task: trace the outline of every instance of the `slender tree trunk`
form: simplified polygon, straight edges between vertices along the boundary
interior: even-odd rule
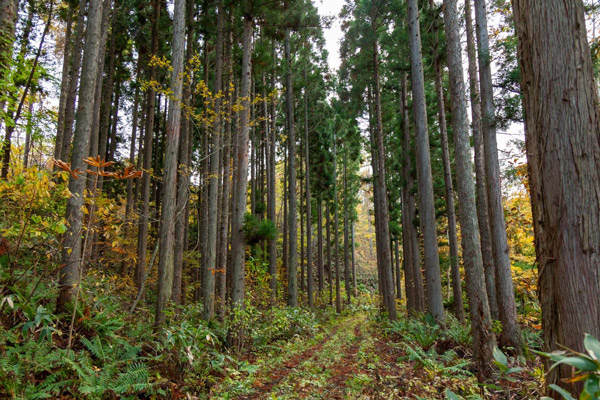
[[[468,124],[466,93],[463,75],[463,64],[457,0],[444,0],[444,19],[447,48],[446,46],[450,80],[450,89],[452,101],[452,124],[455,147],[457,182],[459,201],[462,247],[471,321],[471,330],[473,337],[473,347],[474,357],[480,378],[487,376],[490,371],[490,364],[495,343],[485,285],[485,279],[477,219],[475,186],[473,178],[473,169]]]
[[[23,163],[23,167],[27,169],[29,162],[29,155],[32,145],[33,123],[34,103],[30,100],[28,103],[27,121],[26,130],[26,139],[24,148]]]
[[[270,105],[270,119],[271,125],[268,142],[268,164],[267,168],[269,172],[268,175],[267,192],[267,210],[268,218],[275,224],[276,202],[276,153],[276,104],[274,98]],[[271,278],[270,285],[272,299],[272,303],[275,304],[277,296],[277,238],[273,237],[268,243],[269,249],[269,270]],[[275,72],[271,73],[271,87],[275,89]],[[273,44],[273,61],[275,62],[276,58],[274,41]]]
[[[352,225],[351,232],[352,250],[351,256],[352,278],[352,283],[353,293],[356,298],[357,296],[357,282],[356,265],[355,260],[356,256],[355,241],[355,225],[353,220]]]
[[[340,262],[339,241],[339,231],[338,208],[337,174],[337,139],[334,131],[333,140],[333,178],[334,182],[333,193],[334,221],[334,236],[335,246],[334,250],[335,274],[335,286],[336,290],[335,303],[337,313],[341,313],[342,309],[340,286],[340,270],[339,266]]]
[[[330,202],[326,200],[326,225],[327,261],[328,268],[327,269],[327,275],[329,283],[329,303],[331,307],[333,304],[333,294],[332,271],[331,243],[331,237],[330,233],[331,229],[330,212]]]
[[[586,333],[600,338],[600,229],[598,223],[600,219],[600,110],[587,36],[583,2],[579,0],[537,2],[512,0],[518,39],[518,56],[522,74],[527,152],[539,277],[539,289],[545,347],[548,352],[564,347],[584,353],[583,340]],[[550,371],[545,384],[557,384],[570,390],[576,399],[584,384],[567,380],[575,374],[571,366],[560,366]]]
[[[233,92],[227,89],[225,93],[227,101],[226,115],[231,117],[225,119],[224,133],[225,131],[223,154],[223,191],[221,207],[222,211],[222,218],[220,230],[220,254],[219,258],[220,262],[217,284],[217,288],[219,301],[217,304],[217,313],[220,320],[224,320],[227,298],[227,280],[228,260],[230,209],[231,177],[231,159],[232,137],[232,123],[233,115],[231,105],[234,99]],[[229,12],[230,26],[228,33],[228,42],[226,56],[227,83],[223,86],[228,89],[231,82],[232,84],[232,67],[231,62],[232,36],[231,21],[233,13]]]
[[[71,50],[72,48],[71,41],[73,20],[75,15],[76,4],[70,3],[66,22],[66,26],[64,40],[63,60],[62,73],[57,121],[57,132],[54,153],[54,158],[57,159],[60,157],[60,150],[62,146],[62,142],[64,137],[65,125],[65,116],[67,96],[69,87],[69,83],[72,72],[71,60],[72,56]],[[81,6],[85,9],[85,3]]]
[[[487,24],[486,5],[484,0],[475,0],[476,31],[477,35],[480,85],[482,106],[482,126],[487,185],[488,203],[493,251],[496,268],[496,291],[498,299],[499,316],[503,326],[499,342],[505,347],[512,347],[517,354],[522,353],[521,340],[521,332],[518,324],[515,298],[512,278],[511,267],[502,199],[496,132],[496,124],[493,94],[490,51]]]
[[[65,107],[64,128],[64,133],[62,137],[61,146],[55,150],[55,157],[61,160],[65,160],[69,159],[75,114],[75,105],[77,97],[81,63],[82,61],[82,55],[84,32],[85,23],[86,5],[89,1],[81,1],[79,7],[73,54],[73,63],[71,68]]]
[[[347,165],[347,155],[348,149],[344,147],[344,163],[343,167],[344,199],[344,269],[345,287],[348,305],[351,300],[351,282],[350,259],[350,239],[349,224],[350,224],[348,212],[349,205],[348,204],[348,195],[349,197],[348,188]]]
[[[217,238],[218,218],[218,194],[220,154],[221,140],[221,121],[220,117],[221,109],[221,103],[220,96],[216,96],[214,109],[216,116],[212,136],[212,146],[210,159],[211,169],[209,183],[208,213],[207,248],[207,260],[204,284],[204,318],[208,320],[214,317],[215,276],[216,270]],[[220,94],[222,87],[222,60],[223,38],[223,10],[222,1],[218,1],[218,5],[216,54],[214,93]]]
[[[245,238],[243,232],[243,221],[246,210],[247,198],[248,153],[250,110],[249,104],[252,62],[251,58],[253,33],[253,18],[247,10],[244,16],[242,69],[241,96],[243,109],[240,114],[240,134],[238,140],[236,165],[237,166],[233,199],[232,234],[232,307],[243,307],[245,268]],[[245,5],[250,9],[252,4]]]
[[[67,201],[66,217],[68,224],[68,228],[63,240],[61,263],[62,267],[59,276],[59,286],[60,290],[57,300],[57,314],[66,311],[66,305],[72,301],[79,284],[83,253],[81,244],[84,198],[83,194],[86,183],[85,165],[83,161],[88,155],[93,116],[93,100],[99,62],[99,53],[101,42],[102,0],[90,0],[89,6],[85,48],[83,57],[82,78],[80,90],[80,100],[77,112],[73,151],[71,161],[71,169],[83,171],[78,178],[71,176],[69,180],[69,190],[72,195]]]
[[[397,319],[396,303],[394,297],[394,283],[392,275],[392,258],[390,244],[389,217],[389,211],[385,176],[386,172],[385,163],[385,157],[381,103],[380,94],[379,71],[378,44],[376,40],[373,43],[374,93],[375,119],[375,134],[376,138],[378,171],[376,184],[374,190],[379,192],[379,201],[380,209],[378,217],[380,228],[381,241],[379,242],[382,246],[381,251],[381,273],[382,284],[385,305],[391,320]]]
[[[305,191],[306,199],[306,231],[307,241],[306,252],[307,284],[307,291],[309,308],[313,308],[314,298],[314,284],[313,273],[312,250],[312,220],[311,197],[310,166],[310,152],[309,139],[308,116],[308,95],[305,87],[304,94],[304,124],[305,136],[304,140],[305,160],[305,183],[306,187]],[[304,70],[305,82],[307,82],[307,74]]]
[[[498,320],[499,316],[495,282],[495,270],[488,208],[487,185],[482,137],[481,114],[481,107],[479,87],[478,70],[473,22],[471,12],[471,0],[465,0],[465,18],[467,38],[468,67],[473,137],[473,141],[476,178],[477,202],[477,211],[481,242],[484,269],[486,276],[486,287],[492,319]]]
[[[408,0],[408,22],[410,39],[413,103],[416,132],[416,159],[420,206],[419,211],[421,227],[424,243],[424,262],[427,291],[427,310],[438,321],[443,321],[444,315],[436,226],[429,141],[427,125],[427,112],[426,108],[420,32],[417,0]]]
[[[172,300],[176,304],[182,304],[184,300],[183,295],[183,286],[184,254],[187,241],[187,237],[186,233],[188,224],[189,196],[189,187],[191,170],[190,165],[191,130],[190,117],[186,108],[190,106],[192,102],[192,97],[191,88],[193,84],[191,75],[184,83],[182,99],[184,106],[182,118],[181,135],[179,147],[179,164],[180,168],[178,174],[176,218],[175,227],[175,256],[173,278]],[[185,65],[187,66],[194,54],[195,49],[194,42],[194,33],[195,29],[194,22],[194,0],[186,0],[186,23],[187,35]]]
[[[322,292],[324,288],[324,272],[323,245],[323,230],[322,201],[320,194],[317,200],[318,209],[317,207],[317,238],[317,252],[318,282],[318,286],[319,292]]]
[[[141,198],[142,204],[141,215],[139,219],[138,240],[138,246],[137,251],[138,261],[135,272],[135,282],[138,289],[140,289],[146,267],[146,256],[148,240],[148,228],[150,213],[150,203],[153,151],[152,152],[155,123],[156,95],[151,86],[147,91],[146,110],[146,120],[144,138],[143,161],[143,169],[145,172],[142,177],[141,190]],[[158,56],[158,30],[161,7],[160,0],[153,0],[153,6],[151,44],[151,56],[154,55]],[[156,79],[156,66],[152,65],[149,71],[148,78],[151,82]]]
[[[438,117],[440,128],[443,168],[444,172],[445,192],[448,223],[448,236],[450,251],[451,276],[453,299],[453,310],[455,315],[460,322],[465,322],[465,316],[462,296],[461,279],[459,267],[457,230],[456,219],[456,210],[454,202],[454,194],[448,137],[443,89],[442,82],[442,72],[436,43],[433,50],[434,54],[435,85],[437,97]]]
[[[297,258],[297,237],[296,184],[296,146],[292,84],[292,75],[291,73],[292,63],[290,51],[290,28],[286,28],[285,35],[286,82],[286,97],[288,137],[288,190],[288,199],[289,203],[288,218],[288,230],[289,234],[288,249],[288,306],[293,307],[298,307]]]
[[[139,115],[139,86],[136,85],[134,93],[134,98],[132,118],[132,123],[130,147],[129,160],[129,165],[135,165],[135,149],[137,136]],[[134,179],[128,179],[127,184],[126,213],[127,220],[129,218],[134,205]],[[136,70],[136,83],[140,78],[140,74],[141,64],[138,59]],[[127,227],[129,227],[129,223],[128,221]]]
[[[166,150],[163,177],[163,189],[160,232],[160,247],[158,271],[158,287],[155,324],[158,326],[164,323],[166,316],[164,312],[171,295],[173,280],[175,235],[173,222],[176,217],[176,201],[178,154],[181,124],[181,105],[178,99],[182,98],[185,45],[185,0],[175,0],[173,22],[172,65],[173,69],[170,86],[174,97],[169,102],[168,119],[166,141]]]
[[[405,290],[407,298],[407,310],[409,314],[424,311],[424,297],[417,232],[414,222],[416,217],[415,204],[415,200],[413,192],[414,180],[412,170],[411,144],[407,92],[407,81],[406,72],[402,76],[402,87],[401,110],[403,117],[403,175],[405,183],[402,189],[402,215],[403,237],[403,247],[405,278]]]

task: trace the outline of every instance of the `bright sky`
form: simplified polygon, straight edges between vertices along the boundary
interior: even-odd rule
[[[329,54],[328,59],[329,66],[332,70],[336,70],[340,66],[339,46],[339,42],[343,35],[341,28],[339,19],[337,17],[330,29],[324,29],[324,34],[326,41],[326,48]],[[318,9],[321,16],[338,16],[344,4],[344,0],[315,0],[315,5]]]

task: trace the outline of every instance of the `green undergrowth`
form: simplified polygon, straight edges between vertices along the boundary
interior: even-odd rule
[[[131,316],[128,312],[132,291],[116,277],[89,270],[83,283],[75,316],[71,348],[68,343],[72,308],[64,315],[53,314],[56,291],[54,282],[27,276],[4,287],[0,299],[0,398],[20,399],[63,398],[103,399],[170,398],[188,394],[199,397],[205,396],[217,384],[228,380],[233,382],[253,373],[256,359],[275,357],[285,349],[301,348],[302,343],[319,340],[337,319],[329,309],[312,312],[301,308],[273,307],[255,308],[248,302],[243,312],[232,313],[232,317],[222,322],[202,320],[202,304],[188,304],[169,312],[165,326],[154,330],[152,308],[142,305]],[[232,326],[244,326],[244,342],[235,348],[228,345],[229,332]]]

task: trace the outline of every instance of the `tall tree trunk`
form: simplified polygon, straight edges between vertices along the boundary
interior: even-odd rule
[[[175,0],[173,23],[172,62],[173,69],[170,86],[173,96],[169,103],[166,142],[166,150],[163,177],[163,189],[160,230],[159,234],[160,246],[158,273],[158,286],[155,323],[157,327],[163,323],[166,316],[164,312],[171,295],[173,279],[175,235],[173,222],[176,217],[176,200],[178,155],[181,123],[181,105],[178,100],[182,98],[185,45],[185,0]]]
[[[68,228],[63,241],[61,261],[62,266],[59,276],[59,286],[60,290],[57,300],[57,314],[66,311],[66,305],[72,301],[79,284],[82,259],[86,254],[82,254],[81,238],[83,225],[84,190],[86,185],[86,176],[84,160],[88,155],[93,116],[93,100],[99,63],[99,53],[101,42],[102,0],[90,0],[89,6],[85,48],[83,57],[82,76],[80,91],[80,100],[77,112],[75,133],[71,163],[71,169],[83,171],[79,177],[71,176],[69,180],[69,190],[72,194],[67,201],[66,216]]]
[[[285,33],[286,86],[286,115],[288,131],[288,199],[289,203],[288,216],[288,230],[289,234],[288,247],[288,306],[293,307],[298,307],[297,258],[297,237],[296,184],[296,145],[294,116],[292,76],[291,72],[292,64],[290,49],[290,28],[286,28]]]
[[[473,136],[473,141],[476,178],[477,202],[477,211],[481,242],[483,264],[486,277],[486,287],[491,315],[494,320],[498,320],[499,316],[495,282],[495,266],[492,248],[492,242],[488,209],[487,184],[482,136],[481,107],[476,51],[473,22],[471,12],[471,0],[465,0],[465,17],[467,40],[468,68]]]
[[[418,7],[417,0],[408,0],[408,21],[410,40],[413,103],[416,133],[416,155],[417,177],[419,192],[419,212],[424,244],[424,263],[427,291],[427,310],[438,321],[443,321],[444,315],[436,226],[429,142],[427,124],[427,115],[425,95]]]
[[[452,101],[452,124],[455,147],[457,182],[459,201],[462,246],[471,321],[471,330],[473,337],[473,349],[475,361],[481,379],[489,374],[492,357],[492,353],[495,343],[485,285],[485,279],[477,219],[475,187],[473,179],[473,166],[471,162],[472,156],[470,146],[465,85],[463,75],[463,64],[457,0],[444,0],[444,19],[447,48],[446,46],[450,80],[450,89]]]
[[[327,272],[327,276],[329,283],[329,303],[331,307],[333,304],[333,295],[332,270],[331,243],[331,226],[330,202],[326,200],[326,235],[327,257],[327,266],[328,264]]]
[[[323,209],[321,196],[319,195],[317,202],[317,224],[317,257],[318,279],[318,286],[319,292],[322,292],[324,288],[324,272],[323,245],[323,228],[322,207]]]
[[[443,167],[444,173],[446,207],[448,222],[448,236],[450,251],[451,276],[453,299],[453,310],[455,315],[460,322],[465,322],[465,316],[462,295],[461,281],[458,256],[458,246],[456,216],[456,210],[454,202],[454,194],[448,137],[446,118],[444,96],[442,82],[442,72],[436,43],[433,50],[435,77],[435,84],[437,97],[438,117],[440,128]]]
[[[216,55],[215,76],[214,91],[217,95],[214,109],[216,116],[212,136],[212,146],[210,160],[211,168],[209,184],[208,212],[207,249],[207,259],[204,284],[204,318],[208,320],[214,317],[215,276],[216,270],[217,238],[218,218],[218,197],[221,136],[221,118],[220,120],[221,106],[220,94],[222,87],[222,60],[223,38],[223,10],[222,1],[218,1],[218,7],[217,25],[217,38],[215,50]]]
[[[414,180],[412,170],[411,141],[409,117],[407,81],[406,72],[402,76],[402,85],[401,112],[403,116],[403,175],[405,184],[402,188],[402,216],[403,238],[403,247],[405,278],[405,290],[407,298],[407,310],[409,314],[424,311],[424,296],[420,260],[417,229],[414,223],[416,216],[416,205],[413,192]]]
[[[312,260],[312,220],[311,197],[310,168],[310,152],[309,139],[308,116],[308,95],[305,87],[304,94],[304,126],[305,136],[304,140],[305,160],[305,183],[306,187],[305,191],[306,199],[306,231],[307,241],[306,250],[307,286],[307,291],[309,308],[313,308],[314,293],[313,265]],[[307,75],[305,69],[304,73],[305,77],[305,82],[307,82]]]
[[[139,86],[136,85],[134,93],[134,100],[132,114],[132,123],[129,154],[129,165],[135,165],[135,149],[138,132],[139,108]],[[129,220],[134,204],[134,179],[128,179],[127,184],[126,211],[126,217],[128,221],[127,225],[127,229],[129,229]],[[138,59],[135,77],[137,83],[140,79],[141,64]]]
[[[219,273],[217,281],[217,289],[219,301],[217,304],[217,313],[220,320],[224,320],[227,298],[227,275],[228,265],[229,231],[230,215],[231,171],[232,126],[233,113],[231,105],[234,99],[234,93],[229,89],[229,85],[233,82],[232,73],[231,53],[233,36],[231,27],[232,13],[229,11],[229,25],[227,41],[227,49],[225,57],[225,61],[227,73],[227,82],[223,87],[228,88],[225,93],[227,103],[226,114],[232,117],[225,119],[224,133],[223,164],[223,190],[221,207],[222,211],[222,218],[220,230],[219,252],[220,252],[219,258],[220,262],[219,267]]]
[[[192,104],[192,97],[191,88],[193,84],[192,76],[189,76],[184,84],[182,99],[184,106],[182,118],[181,135],[179,147],[179,159],[180,171],[178,171],[177,202],[175,228],[175,256],[173,278],[172,300],[176,304],[182,304],[184,300],[183,295],[183,288],[184,254],[187,243],[187,234],[189,203],[189,186],[191,170],[190,168],[191,130],[190,117],[186,108]],[[186,27],[187,31],[185,65],[187,66],[194,54],[195,49],[194,42],[194,35],[195,31],[194,20],[195,4],[193,0],[186,0]]]
[[[82,61],[82,54],[85,22],[86,8],[87,1],[81,1],[79,7],[76,31],[73,52],[73,62],[71,67],[66,100],[64,122],[64,131],[60,145],[55,150],[55,157],[61,160],[65,160],[69,159],[69,154],[71,147],[71,143],[73,131],[73,125],[76,107],[75,106],[78,90],[78,84],[80,76],[80,69]],[[105,45],[101,43],[101,46]]]
[[[339,231],[338,208],[337,174],[337,139],[334,131],[333,138],[333,178],[334,182],[333,193],[334,221],[334,242],[335,281],[336,294],[335,299],[336,312],[341,314],[342,308],[340,286],[340,270],[339,266],[340,262],[339,241]]]
[[[73,20],[75,13],[76,5],[70,2],[66,22],[64,41],[63,61],[61,82],[58,113],[57,118],[57,132],[54,153],[54,158],[57,159],[60,157],[60,150],[62,146],[62,142],[64,137],[65,125],[65,116],[67,96],[69,87],[69,83],[72,71],[71,61],[72,55],[72,48],[71,41]],[[81,6],[85,8],[85,3]]]
[[[498,301],[499,316],[503,326],[499,342],[505,347],[512,347],[517,354],[522,353],[520,328],[518,324],[515,298],[511,270],[511,266],[502,198],[496,134],[496,122],[493,98],[493,90],[490,52],[487,25],[486,5],[484,0],[475,0],[476,31],[477,35],[480,85],[482,106],[482,126],[487,185],[488,203],[493,251],[496,268],[496,290]]]
[[[268,163],[267,168],[268,172],[267,195],[267,218],[275,224],[276,204],[276,153],[276,103],[274,98],[270,105],[270,121],[271,125],[268,140]],[[271,277],[270,282],[270,286],[272,299],[272,303],[275,304],[277,295],[277,238],[273,237],[268,243],[269,249],[269,272]],[[271,87],[275,89],[275,72],[271,72]],[[273,61],[275,62],[276,58],[274,41],[273,44]]]
[[[374,190],[379,191],[379,201],[380,209],[378,219],[380,226],[381,239],[380,244],[382,245],[381,252],[382,261],[381,263],[383,284],[385,305],[391,320],[397,319],[396,305],[394,295],[394,283],[392,275],[392,258],[390,244],[389,217],[389,212],[385,174],[386,174],[382,116],[380,93],[378,45],[377,41],[373,41],[373,48],[374,87],[375,129],[376,142],[378,158],[377,156],[378,171],[376,184]]]
[[[247,200],[248,152],[250,114],[250,107],[249,102],[250,92],[252,61],[251,57],[253,33],[253,18],[250,12],[252,6],[251,2],[246,4],[247,10],[244,15],[242,71],[241,91],[240,95],[243,108],[240,114],[240,134],[238,138],[236,162],[237,166],[233,196],[232,235],[231,242],[232,250],[232,307],[243,307],[245,270],[245,238],[243,232],[243,221],[246,210]]]
[[[348,305],[351,300],[351,282],[350,259],[350,251],[349,224],[350,224],[348,212],[349,205],[348,204],[348,195],[349,197],[348,188],[347,165],[347,154],[348,150],[345,144],[344,153],[343,176],[343,182],[344,186],[343,190],[344,206],[344,269],[345,287]]]
[[[143,161],[143,168],[145,172],[142,177],[141,190],[141,197],[142,205],[141,214],[139,220],[137,256],[138,260],[136,265],[135,276],[135,282],[138,289],[140,289],[146,267],[146,256],[148,240],[148,228],[150,214],[151,174],[153,154],[153,139],[155,127],[155,121],[156,97],[155,92],[150,86],[146,95],[146,120],[144,138]],[[158,30],[161,7],[161,0],[153,0],[152,30],[151,39],[151,55],[158,56]],[[155,65],[151,65],[149,71],[148,77],[149,81],[155,80],[157,72]]]
[[[554,351],[563,346],[584,353],[583,341],[585,333],[600,338],[600,226],[600,210],[598,206],[600,199],[600,110],[587,36],[583,2],[579,0],[537,2],[512,0],[518,39],[518,56],[522,74],[522,87],[524,95],[525,127],[537,260],[539,264],[539,288],[545,346],[547,351]],[[569,366],[561,366],[553,369],[547,377],[546,384],[554,383],[572,391],[576,399],[584,385],[566,380],[573,376],[574,369]]]

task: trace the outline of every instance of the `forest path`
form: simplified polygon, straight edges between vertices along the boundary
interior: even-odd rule
[[[256,399],[400,399],[405,374],[402,370],[410,366],[397,361],[404,354],[397,345],[380,337],[374,319],[363,313],[358,313],[341,317],[322,335],[307,342],[299,348],[282,354],[280,359],[268,361],[258,361],[255,365],[259,366],[252,380],[252,388],[250,393],[236,397],[240,400]]]

